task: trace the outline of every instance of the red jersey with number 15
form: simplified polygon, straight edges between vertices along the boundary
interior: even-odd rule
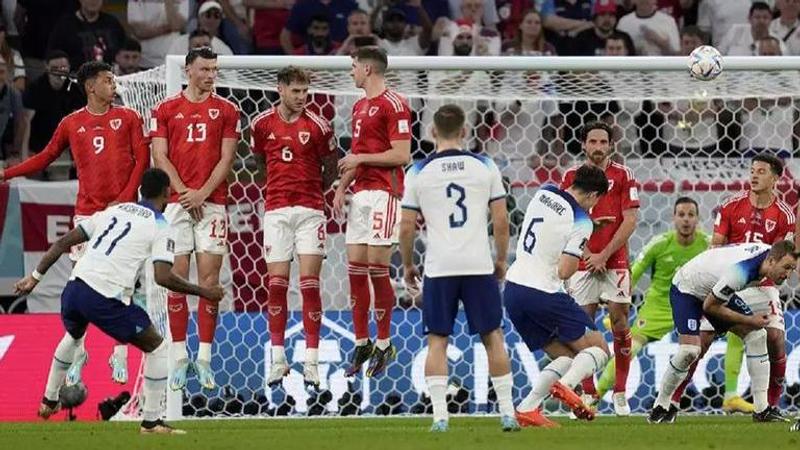
[[[362,154],[366,153],[375,154],[391,150],[391,141],[406,140],[411,140],[411,113],[406,99],[394,92],[388,89],[376,97],[372,98],[363,98],[357,101],[353,108],[352,121],[352,136],[351,151],[355,154]],[[356,169],[355,182],[353,188],[355,192],[363,190],[379,190],[388,192],[397,197],[401,197],[403,193],[404,169],[403,165],[392,167],[381,167],[361,165]]]
[[[790,207],[784,202],[776,197],[768,207],[761,209],[754,207],[750,201],[748,190],[731,198],[722,205],[717,214],[715,220],[714,233],[726,236],[728,244],[748,243],[757,242],[771,244],[784,239],[792,239],[795,226],[795,216]]]
[[[276,108],[271,108],[257,117],[251,124],[252,139],[251,146],[254,154],[264,154],[266,162],[265,210],[269,211],[283,207],[300,206],[323,211],[324,201],[322,189],[322,170],[323,159],[336,152],[336,142],[328,121],[305,109],[298,118],[292,122],[285,121]]]
[[[639,198],[635,180],[631,170],[625,166],[612,161],[611,160],[604,171],[609,182],[609,191],[601,197],[589,214],[592,219],[604,217],[613,217],[614,221],[594,230],[587,245],[588,250],[593,253],[600,253],[611,241],[622,223],[624,211],[633,208],[639,208]],[[615,252],[608,260],[606,264],[606,269],[625,269],[629,268],[628,255],[628,248],[627,243]],[[572,186],[578,166],[575,166],[566,172],[562,184],[562,190]],[[584,260],[580,260],[579,270],[585,270]]]
[[[235,104],[213,93],[203,101],[195,103],[187,99],[182,92],[164,100],[154,108],[150,122],[150,137],[167,138],[168,158],[175,167],[181,180],[189,189],[200,189],[206,183],[221,157],[222,140],[226,138],[238,139],[240,131],[239,112]],[[223,180],[207,199],[208,202],[223,205],[227,203],[227,181]],[[178,192],[173,192],[169,202],[178,202]]]

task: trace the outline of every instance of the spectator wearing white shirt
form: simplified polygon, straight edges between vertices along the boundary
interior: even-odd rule
[[[770,34],[783,42],[790,55],[800,55],[800,20],[798,17],[800,14],[800,0],[778,0],[776,6],[781,15],[770,23],[769,30]]]
[[[431,41],[432,24],[424,8],[421,8],[421,0],[410,0],[408,4],[411,4],[418,8],[418,14],[422,30],[417,36],[406,37],[406,31],[408,24],[406,13],[401,9],[392,9],[386,12],[383,18],[383,27],[384,39],[379,40],[379,46],[386,50],[387,54],[393,56],[421,56],[426,54]]]
[[[358,9],[353,11],[348,15],[347,24],[347,38],[341,44],[336,53],[338,55],[349,55],[359,47],[373,45],[378,45],[379,41],[379,37],[373,34],[369,15],[366,11]]]
[[[462,0],[462,13],[459,20],[455,21],[444,19],[438,22],[433,34],[435,41],[438,37],[439,44],[438,49],[438,56],[452,56],[454,48],[454,38],[466,27],[470,29],[473,35],[473,42],[471,55],[486,56],[500,56],[502,43],[498,32],[482,24],[484,0]]]
[[[748,12],[751,7],[752,0],[701,0],[698,6],[698,16],[697,25],[705,32],[711,34],[712,45],[718,46],[729,32],[734,25],[747,23]]]
[[[127,8],[127,19],[134,36],[139,40],[142,47],[142,66],[149,68],[164,64],[165,57],[175,39],[184,28],[189,16],[189,0],[129,0]]]
[[[500,20],[497,7],[495,0],[448,0],[451,17],[468,17],[472,19],[474,23],[478,23],[488,28],[495,29]]]
[[[617,30],[627,33],[633,41],[638,55],[649,56],[667,56],[676,54],[680,48],[680,40],[677,25],[673,17],[658,11],[656,0],[636,0],[634,11],[622,17],[617,26]]]
[[[754,2],[751,7],[748,18],[750,24],[744,25],[734,25],[729,31],[718,47],[719,51],[724,55],[731,56],[756,56],[758,53],[756,42],[770,36],[769,28],[772,17],[771,10],[767,4],[763,2]],[[786,53],[782,40],[780,43],[782,53]]]

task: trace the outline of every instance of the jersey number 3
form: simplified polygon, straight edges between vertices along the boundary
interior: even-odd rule
[[[455,205],[457,209],[454,213],[449,215],[449,224],[451,228],[458,228],[463,227],[467,220],[467,209],[464,203],[466,192],[463,187],[455,183],[450,183],[446,188],[446,192],[447,198],[455,198]]]

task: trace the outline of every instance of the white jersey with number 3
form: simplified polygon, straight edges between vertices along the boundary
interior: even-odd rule
[[[79,223],[78,227],[89,237],[84,255],[77,263],[72,272],[72,279],[79,278],[97,292],[109,298],[114,298],[125,301],[132,296],[140,267],[151,257],[154,262],[161,261],[172,264],[174,243],[168,223],[161,213],[145,204],[123,203],[104,210]]]
[[[564,291],[564,283],[558,276],[558,267],[562,253],[580,258],[584,252],[588,240],[593,230],[593,224],[589,216],[569,193],[561,190],[554,186],[549,185],[541,188],[534,196],[528,205],[516,248],[516,259],[509,269],[506,277],[508,281],[549,293]]]
[[[402,208],[419,211],[425,219],[428,240],[425,255],[425,276],[432,277],[491,274],[494,270],[488,233],[489,203],[507,196],[499,169],[491,159],[460,150],[443,150],[415,164],[407,171]]]

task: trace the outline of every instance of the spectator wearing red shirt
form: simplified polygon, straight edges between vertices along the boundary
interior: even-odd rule
[[[288,20],[290,12],[295,0],[243,0],[245,6],[254,10],[253,21],[253,36],[255,51],[256,54],[285,54],[281,44],[280,35]]]

